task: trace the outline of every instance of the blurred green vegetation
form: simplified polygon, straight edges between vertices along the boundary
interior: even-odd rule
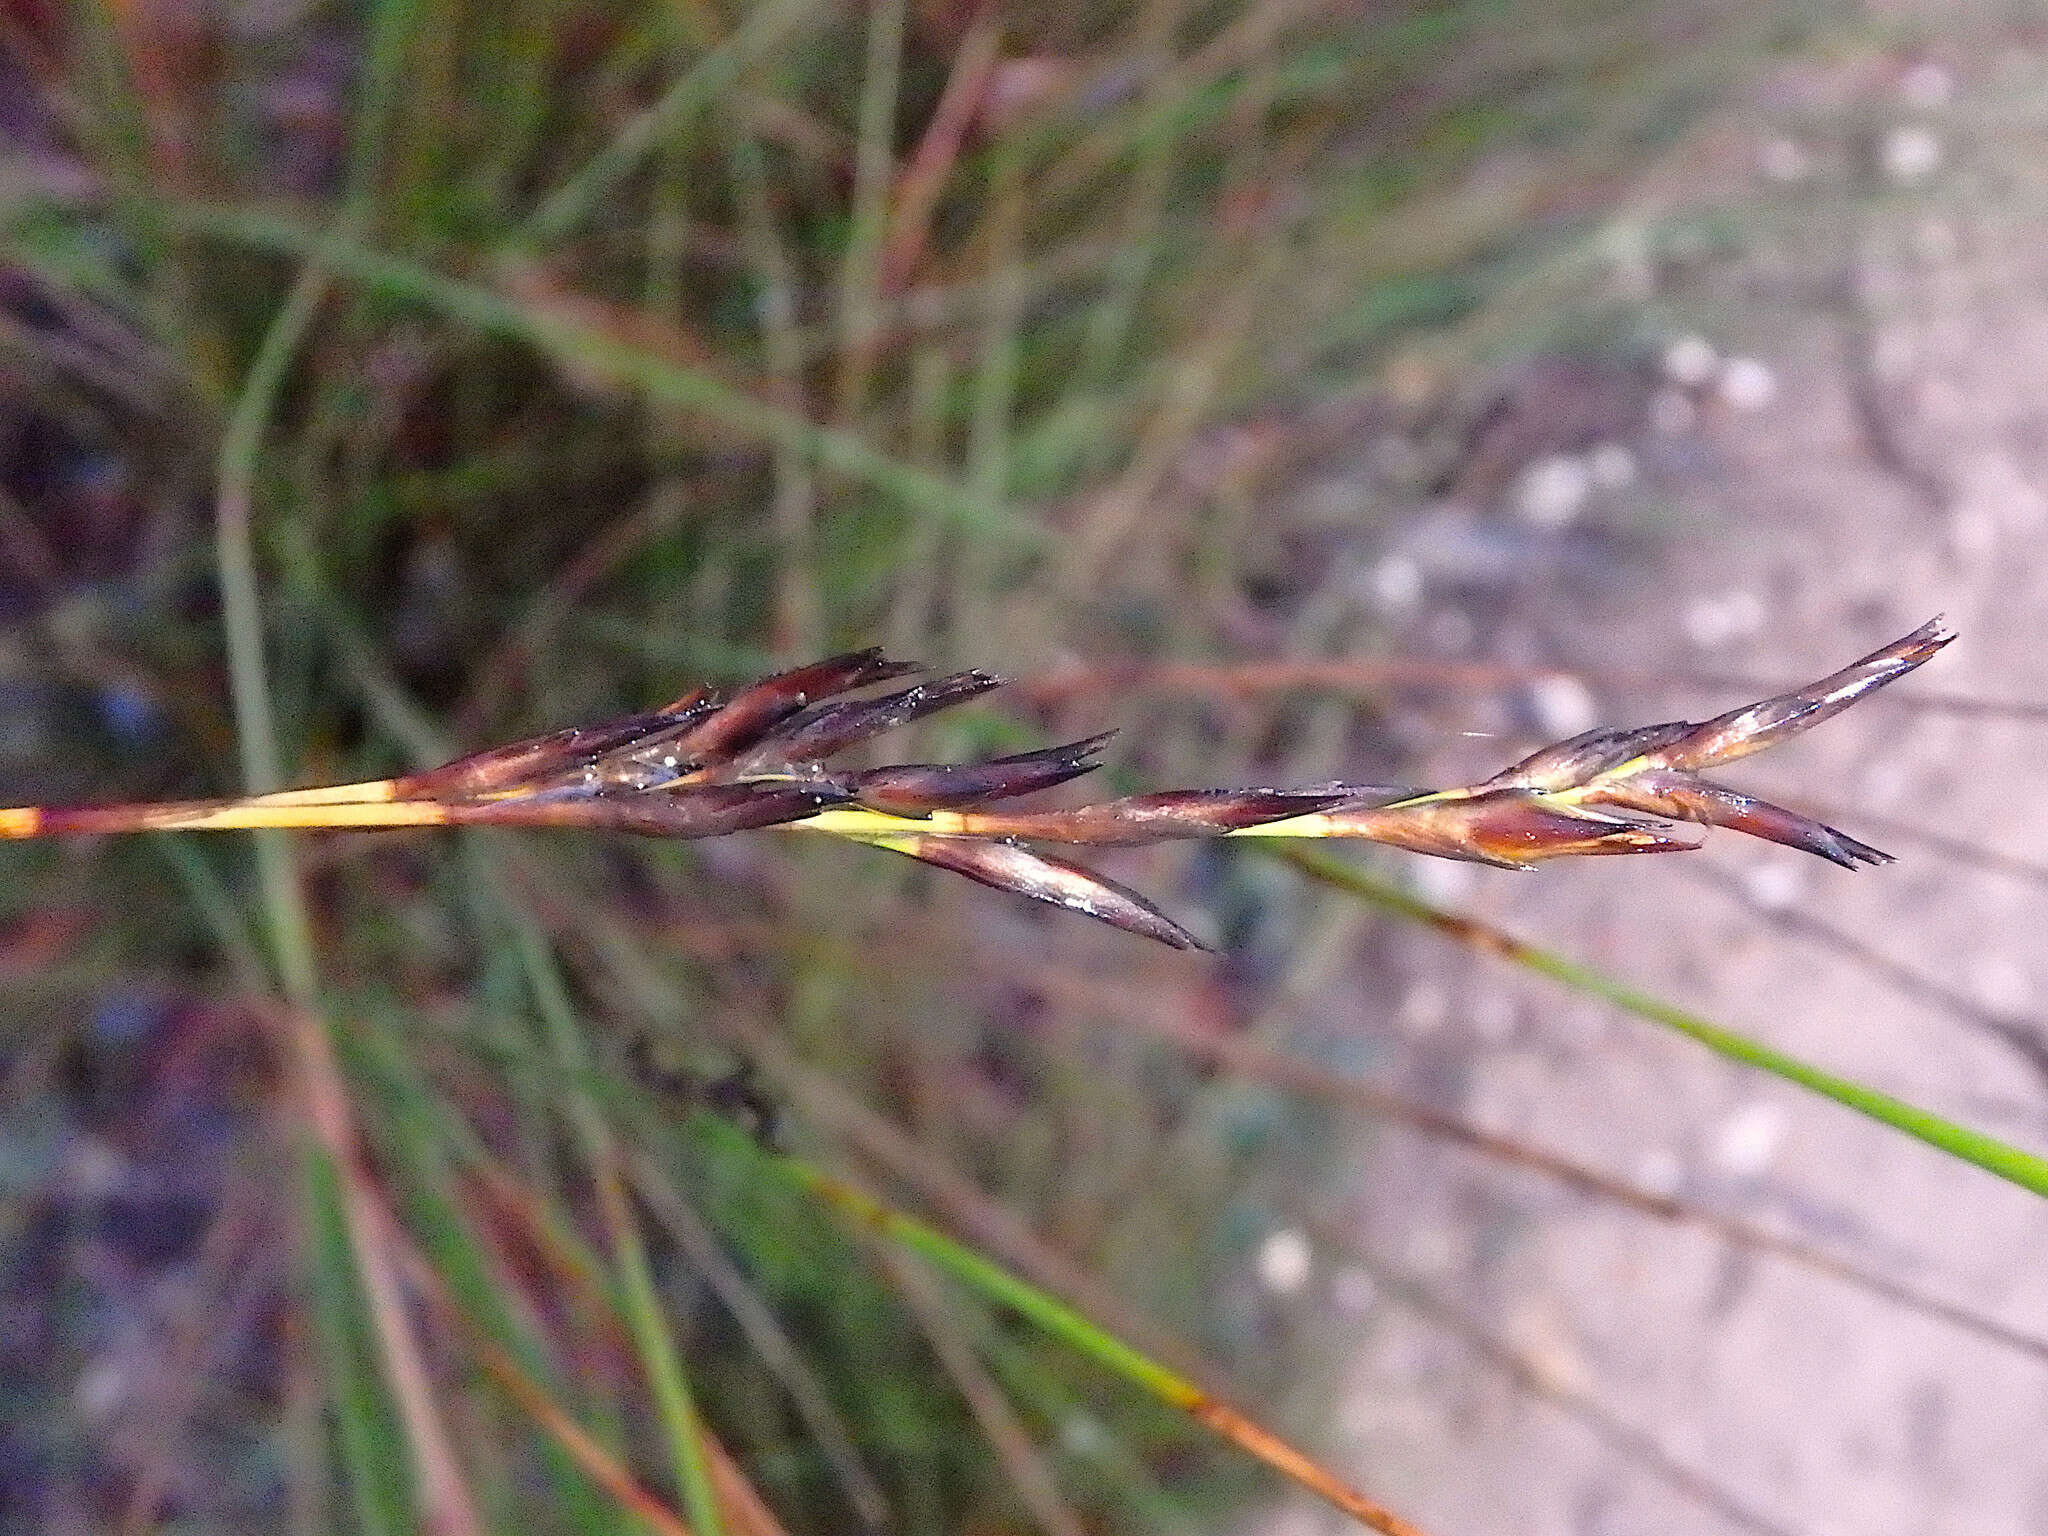
[[[402,0],[302,8],[1,4],[0,518],[19,550],[0,593],[0,800],[172,798],[234,791],[271,717],[289,782],[359,779],[848,645],[1030,674],[1056,663],[1241,654],[1263,487],[1312,442],[1444,390],[1464,366],[1590,323],[1575,290],[1616,184],[1813,12],[1698,3],[996,5]],[[266,886],[240,844],[132,841],[5,851],[8,1288],[56,1296],[4,1355],[8,1520],[190,1529],[408,1529],[435,1489],[362,1253],[381,1199],[447,1294],[413,1319],[450,1439],[491,1528],[616,1530],[616,1504],[479,1366],[464,1329],[492,1339],[626,1467],[701,1515],[711,1475],[695,1409],[791,1530],[1215,1529],[1260,1475],[1185,1420],[989,1302],[905,1268],[665,1088],[754,1064],[805,1159],[879,1186],[1033,1279],[1159,1354],[1183,1339],[1243,1397],[1305,1424],[1330,1360],[1288,1333],[1248,1273],[1269,1197],[1336,1134],[1319,1115],[1104,1024],[1086,997],[1165,987],[1256,1038],[1263,992],[1312,918],[1293,884],[1215,857],[1125,861],[1231,929],[1233,965],[1192,987],[1160,955],[847,850],[405,838],[307,840]],[[1119,700],[1132,782],[1313,776],[1362,714],[1258,730],[1211,702]],[[298,1152],[305,1113],[272,991],[293,991],[290,890],[305,893],[312,1001],[330,1026],[364,1159]],[[165,1252],[199,1258],[191,1297],[144,1295],[148,1246],[104,1194],[168,1167],[183,1181]],[[1090,700],[949,716],[920,746],[966,753],[1109,723]],[[115,1296],[163,1323],[172,1380],[109,1340]],[[252,549],[217,578],[215,509],[240,499]],[[77,1222],[105,1219],[122,1278],[79,1269]],[[231,659],[237,568],[257,577],[244,653]]]

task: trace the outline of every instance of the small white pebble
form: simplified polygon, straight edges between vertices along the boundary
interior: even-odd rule
[[[73,1404],[80,1418],[88,1422],[106,1420],[120,1409],[129,1396],[128,1375],[118,1363],[104,1360],[90,1365],[78,1377],[73,1388]]]
[[[1398,1022],[1411,1034],[1420,1035],[1431,1033],[1443,1025],[1449,1014],[1449,999],[1443,988],[1431,982],[1423,981],[1410,986],[1403,997],[1397,1015]]]
[[[1912,65],[1902,72],[1898,82],[1901,95],[1913,108],[1925,111],[1937,110],[1949,104],[1955,93],[1955,78],[1953,72],[1940,63],[1925,59]]]
[[[1716,391],[1722,402],[1732,409],[1743,411],[1756,411],[1768,406],[1777,396],[1778,383],[1774,372],[1763,362],[1753,358],[1740,357],[1730,359],[1723,368],[1717,381]]]
[[[1553,739],[1578,735],[1598,723],[1598,708],[1590,689],[1577,677],[1567,674],[1548,674],[1538,679],[1531,685],[1529,693],[1531,709],[1539,728]]]
[[[1725,612],[1737,638],[1751,638],[1763,632],[1769,617],[1762,599],[1755,591],[1748,589],[1735,589],[1728,593],[1724,601]]]
[[[1805,868],[1788,860],[1769,859],[1746,870],[1740,882],[1750,901],[1762,911],[1774,913],[1786,911],[1796,906],[1806,890],[1807,880]]]
[[[1343,1265],[1331,1275],[1330,1287],[1331,1302],[1337,1310],[1353,1317],[1363,1316],[1370,1310],[1378,1295],[1376,1284],[1369,1273],[1357,1265]]]
[[[1752,591],[1737,589],[1717,597],[1701,597],[1686,607],[1682,623],[1688,637],[1700,649],[1713,649],[1756,635],[1763,628],[1766,617],[1761,599]]]
[[[1374,603],[1389,614],[1405,614],[1418,606],[1424,595],[1425,583],[1421,566],[1413,557],[1403,554],[1391,554],[1376,562],[1367,573],[1367,588]]]
[[[1661,361],[1664,374],[1673,384],[1688,388],[1704,387],[1713,377],[1719,364],[1719,356],[1713,344],[1698,334],[1686,334],[1671,341],[1664,350]]]
[[[1654,431],[1665,436],[1681,436],[1693,431],[1697,421],[1697,408],[1689,396],[1678,388],[1666,388],[1658,391],[1651,401],[1650,422]]]
[[[1767,180],[1783,184],[1791,184],[1806,181],[1813,171],[1812,157],[1796,140],[1781,136],[1767,141],[1759,148],[1758,169]]]
[[[1931,130],[1917,126],[1895,128],[1885,136],[1880,149],[1880,162],[1886,177],[1900,185],[1912,185],[1926,181],[1940,170],[1944,157],[1941,141]]]
[[[1257,1258],[1257,1268],[1260,1280],[1271,1293],[1284,1297],[1297,1294],[1308,1279],[1312,1263],[1312,1253],[1307,1237],[1297,1230],[1284,1229],[1272,1233],[1261,1246]]]
[[[1780,1106],[1766,1101],[1754,1101],[1738,1109],[1724,1119],[1714,1132],[1710,1153],[1712,1161],[1725,1173],[1737,1178],[1754,1178],[1769,1168],[1783,1139],[1786,1127],[1786,1114]]]
[[[1672,1149],[1659,1147],[1647,1151],[1638,1159],[1635,1169],[1635,1181],[1651,1194],[1668,1197],[1676,1194],[1683,1185],[1685,1171],[1682,1161]]]
[[[2021,1018],[2032,1010],[2035,1000],[2034,988],[2025,970],[2009,956],[1995,955],[1981,960],[1975,967],[1971,976],[1971,991],[1987,1010],[2007,1019]]]
[[[1092,1415],[1084,1412],[1069,1413],[1061,1422],[1059,1436],[1062,1447],[1070,1453],[1084,1458],[1100,1455],[1111,1443],[1100,1421]]]
[[[1596,445],[1588,454],[1586,462],[1594,483],[1603,490],[1614,491],[1624,489],[1635,482],[1639,471],[1638,461],[1633,451],[1623,443],[1606,442]]]
[[[1537,529],[1554,532],[1568,527],[1580,517],[1593,487],[1593,476],[1585,460],[1575,455],[1554,454],[1535,461],[1524,469],[1515,488],[1515,507],[1522,520]]]
[[[1414,861],[1412,883],[1422,898],[1436,905],[1458,907],[1470,900],[1477,887],[1477,874],[1472,864],[1451,859],[1427,857]]]

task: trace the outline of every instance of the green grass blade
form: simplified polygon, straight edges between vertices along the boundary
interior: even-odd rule
[[[603,1213],[627,1322],[666,1436],[686,1516],[696,1536],[718,1536],[724,1527],[700,1415],[653,1277],[652,1269],[626,1189],[623,1168],[613,1134],[593,1096],[574,1089],[567,1110],[582,1144]],[[589,1049],[550,946],[536,919],[485,868],[484,880],[499,891],[501,908],[560,1068],[574,1080],[587,1080],[593,1069]]]
[[[401,1042],[398,1031],[359,1009],[350,1014],[356,1027],[337,1038],[337,1048],[379,1104],[389,1182],[425,1258],[445,1286],[452,1302],[473,1327],[501,1347],[528,1376],[553,1393],[563,1386],[538,1338],[518,1319],[495,1275],[491,1258],[457,1190],[447,1148],[472,1149],[474,1137],[455,1110],[435,1095]],[[549,1478],[550,1510],[573,1529],[593,1536],[618,1530],[619,1511],[550,1437],[539,1435],[536,1441]]]
[[[743,437],[809,457],[823,468],[870,487],[910,509],[942,516],[967,531],[1027,550],[1045,547],[1046,531],[1001,504],[884,454],[852,431],[827,428],[575,320],[529,309],[477,284],[450,278],[341,234],[314,232],[286,219],[240,208],[174,202],[165,204],[166,221],[181,231],[223,243],[316,261],[323,270],[402,304],[431,311],[484,333],[516,341],[629,385],[657,403],[690,411]]]
[[[1790,1081],[2032,1192],[2048,1197],[2048,1160],[1880,1091],[1830,1072],[1638,990],[1563,955],[1525,943],[1496,928],[1434,906],[1390,882],[1320,851],[1288,849],[1271,853],[1316,880],[1402,917],[1425,924],[1468,946],[1545,975],[1587,995],[1597,997],[1633,1015],[1677,1031],[1725,1057]]]
[[[917,1254],[979,1295],[1008,1308],[1050,1335],[1162,1402],[1182,1412],[1384,1536],[1422,1536],[1416,1528],[1341,1481],[1314,1460],[1216,1398],[1194,1382],[1097,1326],[1072,1306],[916,1218],[886,1205],[860,1188],[800,1158],[767,1151],[736,1126],[707,1113],[696,1120],[729,1149],[739,1151],[763,1169],[835,1209],[853,1225]]]
[[[334,1165],[319,1148],[306,1150],[303,1183],[310,1310],[332,1405],[357,1526],[367,1536],[396,1536],[413,1528],[405,1435],[368,1359],[373,1351],[356,1286],[353,1250]]]
[[[609,192],[661,143],[677,135],[692,115],[708,106],[731,87],[748,65],[765,54],[816,7],[816,0],[782,0],[757,6],[738,29],[681,75],[662,97],[635,117],[593,158],[544,202],[515,238],[516,246],[543,247],[569,235]]]

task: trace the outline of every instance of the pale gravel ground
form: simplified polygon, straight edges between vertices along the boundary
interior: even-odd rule
[[[1653,580],[1613,581],[1516,629],[1546,656],[1806,678],[1945,611],[1965,637],[1907,685],[1998,698],[2048,698],[2048,64],[1993,37],[1955,61],[1956,99],[1929,107],[1865,64],[1788,73],[1704,139],[1679,172],[1725,181],[1771,140],[1770,110],[1823,125],[1853,117],[1882,154],[1887,123],[1926,124],[1945,156],[1925,182],[1759,246],[1732,272],[1687,295],[1716,344],[1765,359],[1780,388],[1764,410],[1711,412],[1697,429],[1700,463],[1625,494],[1671,519]],[[1745,1259],[1700,1233],[1660,1226],[1391,1130],[1321,1194],[1318,1212],[1467,1312],[1555,1381],[1790,1531],[1841,1536],[2014,1536],[2048,1532],[2048,1368],[1773,1258]],[[2048,1204],[1653,1028],[1411,934],[1360,960],[1407,977],[1403,1015],[1359,1018],[1335,990],[1322,1028],[1387,1030],[1396,1074],[1459,1099],[1473,1120],[1782,1229],[1807,1233],[1988,1314],[2048,1336]],[[2007,1048],[1843,957],[1783,930],[1740,896],[1818,916],[2048,1036],[2048,888],[1961,865],[1847,818],[1901,863],[1854,875],[1727,836],[1701,854],[1434,879],[1459,904],[1796,1052],[2032,1146],[2048,1146],[2048,1085]],[[1299,1305],[1343,1385],[1335,1414],[1297,1427],[1348,1473],[1441,1536],[1709,1536],[1738,1529],[1352,1270],[1325,1232]],[[1766,793],[1847,801],[2048,862],[2043,727],[1913,712],[1874,703],[1729,776]],[[1601,718],[1627,723],[1724,708],[1733,698],[1595,693]],[[1344,1529],[1335,1516],[1291,1503],[1260,1525],[1271,1536]],[[1488,743],[1453,740],[1434,766],[1444,778],[1486,764]],[[1686,635],[1743,626],[1745,604],[1757,632],[1704,648]]]

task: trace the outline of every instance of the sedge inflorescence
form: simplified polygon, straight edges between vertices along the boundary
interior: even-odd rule
[[[1350,838],[1515,869],[1562,856],[1678,851],[1698,846],[1678,825],[1722,826],[1812,853],[1845,867],[1889,862],[1887,855],[1819,821],[1709,780],[1703,773],[1803,732],[1932,658],[1955,634],[1938,619],[1822,680],[1705,720],[1592,731],[1544,748],[1483,782],[1443,791],[1358,784],[1171,790],[1055,808],[1020,808],[1015,802],[1094,770],[1113,733],[981,762],[837,766],[854,746],[1000,686],[993,674],[970,670],[897,685],[920,670],[870,649],[827,658],[729,690],[698,689],[660,708],[495,747],[404,777],[211,803],[0,810],[0,836],[252,827],[343,828],[491,824],[702,838],[773,827],[827,834],[879,847],[1186,949],[1201,943],[1140,894],[1047,849],[1051,845],[1135,845],[1207,837]]]

